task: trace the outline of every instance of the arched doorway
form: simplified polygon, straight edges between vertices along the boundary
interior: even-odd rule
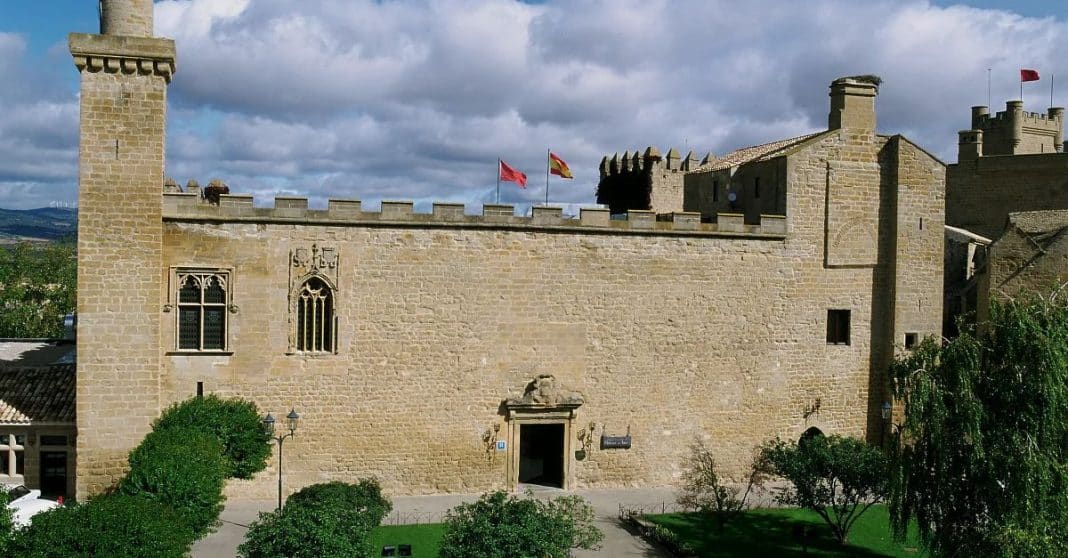
[[[814,439],[819,438],[823,438],[824,434],[819,428],[815,427],[810,427],[802,433],[798,441],[798,445],[802,445]]]

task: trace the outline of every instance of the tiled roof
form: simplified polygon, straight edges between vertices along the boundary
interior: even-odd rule
[[[75,364],[60,364],[48,366],[0,367],[0,424],[61,423],[75,423]]]
[[[698,168],[697,171],[710,171],[724,169],[759,160],[769,159],[780,155],[785,151],[824,132],[818,132],[759,145],[740,148],[714,160]]]

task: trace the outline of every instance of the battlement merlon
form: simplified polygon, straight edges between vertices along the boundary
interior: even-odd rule
[[[630,173],[651,172],[656,169],[688,172],[697,170],[702,166],[716,160],[712,153],[708,153],[700,163],[692,150],[684,158],[676,148],[670,148],[663,157],[656,146],[649,146],[645,150],[625,151],[621,157],[619,153],[604,156],[599,165],[600,176],[602,180],[607,177]]]
[[[613,219],[608,209],[582,208],[578,219],[564,216],[560,207],[533,207],[531,216],[514,216],[515,206],[508,204],[485,204],[481,215],[466,215],[463,203],[434,203],[432,213],[417,213],[412,201],[383,201],[379,212],[364,211],[359,200],[330,199],[326,210],[309,209],[306,197],[276,197],[274,207],[254,207],[252,195],[221,195],[218,205],[204,202],[198,194],[185,192],[163,192],[163,218],[165,222],[244,223],[267,223],[333,226],[408,227],[441,228],[491,229],[599,234],[628,234],[674,236],[716,236],[784,240],[788,234],[785,215],[759,215],[759,223],[746,223],[743,214],[718,213],[715,223],[702,223],[700,213],[678,212],[668,215],[670,221],[652,211],[627,211],[627,219]]]

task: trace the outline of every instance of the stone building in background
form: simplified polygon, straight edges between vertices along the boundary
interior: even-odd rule
[[[610,219],[610,211],[584,209],[578,219],[565,218],[559,208],[535,207],[530,217],[516,217],[512,205],[485,205],[482,215],[465,215],[462,204],[434,204],[432,213],[415,213],[411,202],[383,202],[379,211],[366,211],[357,200],[330,200],[326,209],[311,209],[304,198],[276,198],[272,207],[257,207],[250,196],[222,193],[208,201],[194,182],[181,191],[163,185],[166,88],[174,69],[174,42],[152,37],[150,0],[105,0],[103,35],[71,35],[71,50],[82,77],[79,222],[78,497],[104,491],[124,473],[126,454],[146,434],[161,409],[200,391],[247,398],[277,415],[295,407],[304,418],[296,437],[286,445],[286,490],[317,482],[375,476],[392,493],[472,492],[531,483],[565,488],[673,485],[692,441],[705,439],[731,476],[745,471],[756,445],[774,436],[796,439],[806,432],[853,435],[879,443],[886,430],[879,410],[886,397],[884,371],[896,347],[940,331],[945,165],[903,137],[875,132],[875,82],[848,78],[833,82],[828,130],[709,162],[709,168],[686,170],[648,150],[627,172],[652,172],[649,209],[626,207],[626,219]],[[272,467],[253,480],[231,482],[231,494],[269,496],[278,472]]]
[[[73,495],[75,490],[75,347],[72,340],[4,339],[0,341],[0,486],[22,485],[41,490],[43,496],[51,499]]]
[[[991,298],[1017,296],[1026,292],[1047,292],[1068,278],[1068,262],[1056,254],[1064,210],[1068,210],[1068,154],[1064,149],[1064,108],[1052,107],[1044,114],[1025,112],[1021,101],[1008,101],[1005,111],[990,116],[987,106],[972,106],[971,128],[959,132],[958,162],[947,167],[946,203],[945,314],[944,335],[955,336],[957,318],[984,320]],[[1049,242],[1052,253],[1045,246]]]

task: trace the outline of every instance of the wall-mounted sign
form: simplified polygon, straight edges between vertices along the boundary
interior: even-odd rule
[[[601,449],[627,449],[631,448],[632,437],[629,434],[624,436],[615,436],[601,435]]]
[[[496,443],[496,450],[499,451],[505,451],[507,448],[507,444],[506,440],[497,440]]]

